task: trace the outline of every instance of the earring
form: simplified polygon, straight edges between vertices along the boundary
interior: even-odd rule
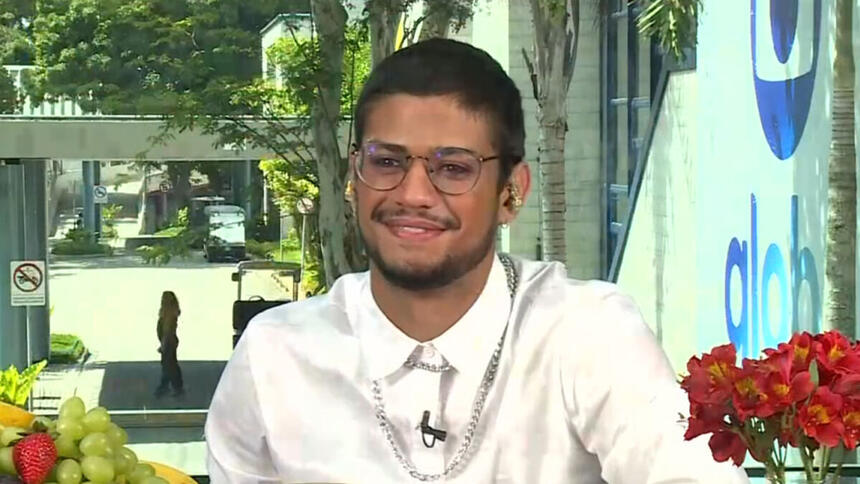
[[[355,219],[357,215],[355,203],[354,192],[354,187],[353,182],[350,178],[346,183],[344,196],[350,207],[351,211],[352,218]]]
[[[509,194],[510,192],[511,207],[513,211],[519,211],[523,204],[523,202],[517,186],[511,182],[508,186]]]

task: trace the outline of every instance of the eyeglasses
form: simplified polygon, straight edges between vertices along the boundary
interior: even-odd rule
[[[459,195],[470,191],[476,184],[480,176],[482,166],[484,162],[500,158],[500,156],[481,157],[469,150],[461,148],[442,148],[435,151],[429,156],[409,155],[396,146],[379,143],[367,143],[358,149],[357,154],[356,172],[361,181],[371,188],[380,191],[388,191],[397,188],[405,178],[414,160],[419,158],[424,160],[429,179],[439,192],[451,195]]]

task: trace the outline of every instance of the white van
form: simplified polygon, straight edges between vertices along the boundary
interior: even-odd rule
[[[225,260],[242,260],[246,259],[245,234],[245,214],[242,208],[232,205],[210,205],[203,208],[206,221],[206,235],[204,241],[204,255],[209,262],[213,262]]]

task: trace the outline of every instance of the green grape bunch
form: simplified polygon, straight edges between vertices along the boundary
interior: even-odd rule
[[[10,426],[0,428],[0,484],[18,482],[26,484],[33,484],[20,479],[13,456],[13,451],[16,444],[28,435],[36,433],[48,433],[56,448],[57,459],[45,481],[34,484],[170,484],[166,480],[157,476],[153,466],[139,461],[137,455],[127,447],[128,435],[125,430],[112,421],[106,409],[100,406],[87,410],[82,398],[74,396],[61,403],[57,420],[44,417],[36,417],[29,428]]]

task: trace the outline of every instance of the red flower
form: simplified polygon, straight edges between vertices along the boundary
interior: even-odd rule
[[[716,432],[722,430],[727,429],[728,425],[725,420],[731,408],[727,405],[721,405],[699,404],[692,401],[690,405],[691,411],[691,415],[688,421],[688,428],[684,436],[686,440],[690,440],[704,434]]]
[[[704,353],[701,359],[693,357],[687,362],[687,368],[689,375],[682,380],[681,385],[688,394],[690,401],[702,404],[723,404],[731,398],[733,382],[738,371],[735,365],[736,359],[736,350],[732,343],[714,348],[710,354]]]
[[[830,385],[833,391],[839,394],[845,398],[856,398],[860,397],[860,374],[854,373],[838,376],[835,381]]]
[[[775,408],[765,390],[768,378],[768,373],[759,360],[744,359],[742,368],[735,379],[733,387],[732,401],[740,419],[744,421],[751,417],[767,418],[775,413]]]
[[[727,430],[715,432],[710,438],[709,443],[714,459],[719,462],[724,462],[731,458],[735,466],[741,466],[745,458],[747,450],[746,444],[737,433]]]
[[[846,399],[842,408],[841,417],[844,427],[844,433],[843,438],[846,448],[853,450],[857,445],[859,439],[860,441],[860,399]]]
[[[810,363],[814,360],[816,355],[814,347],[814,338],[810,333],[806,332],[794,334],[787,344],[783,343],[779,345],[780,350],[784,346],[789,346],[793,347],[792,375],[809,370]]]
[[[781,344],[778,350],[769,352],[768,356],[760,363],[760,368],[767,373],[764,386],[764,391],[767,396],[767,401],[777,412],[786,409],[795,403],[805,399],[814,391],[814,386],[808,371],[793,372],[795,357],[795,346],[788,344]]]
[[[837,376],[849,373],[860,373],[860,357],[845,336],[834,330],[815,336],[813,345],[816,358],[819,368],[819,384],[823,386],[830,385]]]
[[[806,435],[827,447],[835,447],[839,442],[844,430],[841,414],[843,402],[842,396],[832,392],[828,387],[822,386],[816,390],[808,404],[800,406],[798,420]]]

